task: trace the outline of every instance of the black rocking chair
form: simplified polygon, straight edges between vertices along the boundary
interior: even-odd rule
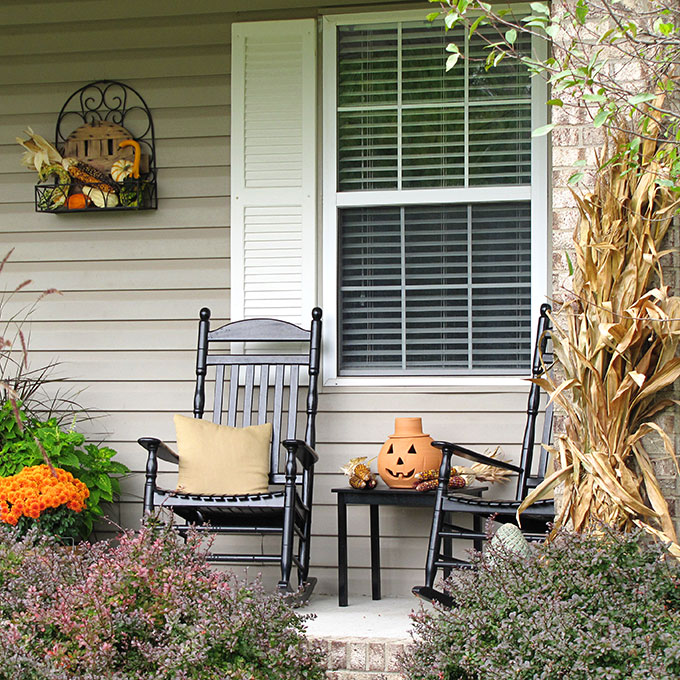
[[[487,519],[493,516],[496,521],[517,524],[516,512],[521,502],[532,489],[536,488],[545,477],[548,461],[548,452],[534,440],[540,406],[541,388],[533,382],[528,396],[527,415],[519,465],[503,462],[449,442],[438,441],[431,444],[442,450],[443,456],[441,464],[426,562],[424,586],[415,586],[411,591],[417,596],[428,601],[435,601],[450,608],[453,602],[450,596],[434,588],[436,572],[441,567],[447,575],[453,568],[470,568],[470,562],[452,557],[450,548],[452,539],[459,538],[470,540],[476,550],[481,550],[483,541],[486,537],[484,526]],[[515,501],[494,500],[451,494],[447,490],[447,482],[451,468],[451,459],[453,455],[512,471],[518,474]],[[539,540],[544,537],[555,514],[554,500],[543,500],[535,503],[523,511],[520,518],[522,531],[528,540]],[[552,355],[548,351],[550,320],[548,316],[551,307],[546,303],[541,306],[532,366],[532,378],[541,377],[552,362]],[[472,529],[461,527],[447,522],[452,513],[465,513],[472,516]],[[552,430],[552,404],[546,407],[542,443],[550,443]],[[534,471],[533,460],[536,445],[540,447],[538,463]],[[447,554],[441,553],[442,541],[447,548]]]
[[[196,419],[204,416],[206,375],[214,366],[215,382],[212,421],[221,425],[224,412],[227,426],[244,426],[272,423],[269,481],[270,492],[244,495],[196,495],[159,488],[156,483],[158,459],[177,464],[180,458],[159,439],[147,437],[137,440],[148,451],[144,496],[144,513],[151,513],[159,506],[169,509],[185,521],[175,527],[183,536],[191,525],[198,530],[223,534],[256,535],[282,535],[279,554],[247,554],[211,553],[210,561],[244,564],[280,564],[281,575],[277,590],[283,594],[295,593],[303,601],[309,597],[317,579],[308,577],[310,554],[311,514],[314,464],[319,460],[315,450],[315,423],[320,353],[322,309],[316,308],[312,311],[311,330],[306,330],[288,322],[272,319],[254,319],[232,322],[210,331],[210,309],[202,308],[200,315],[193,415]],[[301,392],[301,367],[308,375],[304,439],[297,439],[298,402]],[[297,568],[298,590],[290,585],[292,566]],[[257,343],[256,349],[245,354],[245,343]],[[239,354],[225,350],[225,343]],[[225,404],[225,379],[228,384]],[[260,354],[267,347],[270,354]]]

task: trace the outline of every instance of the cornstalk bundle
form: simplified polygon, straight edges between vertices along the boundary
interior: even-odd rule
[[[671,189],[658,129],[640,144],[622,135],[615,139],[611,159],[600,166],[592,193],[580,196],[574,192],[580,215],[574,235],[575,255],[572,297],[553,318],[553,343],[560,376],[537,380],[566,413],[566,431],[557,437],[554,452],[559,462],[558,469],[527,497],[520,510],[552,492],[556,486],[563,483],[563,501],[554,528],[570,522],[576,531],[585,531],[601,523],[626,531],[637,525],[670,545],[672,553],[680,559],[680,545],[650,457],[641,442],[644,436],[656,432],[680,474],[680,469],[670,436],[655,421],[655,416],[674,402],[661,393],[680,376],[680,358],[676,357],[680,335],[680,298],[671,295],[661,269],[662,243],[680,206],[680,199]]]

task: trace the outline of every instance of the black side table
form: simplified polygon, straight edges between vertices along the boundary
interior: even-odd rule
[[[348,581],[347,572],[348,568],[347,549],[347,505],[368,505],[370,509],[370,539],[372,600],[381,600],[380,554],[379,506],[384,505],[407,507],[434,507],[435,492],[420,492],[410,489],[395,489],[382,487],[371,490],[358,490],[348,486],[330,490],[337,495],[338,535],[338,568],[339,606],[348,606]],[[456,492],[479,496],[487,487],[467,487]],[[422,558],[425,559],[425,551]]]

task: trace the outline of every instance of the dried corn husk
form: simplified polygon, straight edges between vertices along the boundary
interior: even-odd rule
[[[670,176],[664,164],[664,147],[648,138],[643,152],[630,149],[623,134],[601,156],[605,161],[613,150],[618,161],[601,165],[592,194],[574,195],[581,216],[573,237],[575,252],[573,294],[563,308],[553,314],[553,345],[561,378],[548,376],[540,381],[567,415],[565,432],[556,438],[558,470],[529,495],[518,511],[549,494],[559,483],[563,485],[563,502],[554,530],[569,521],[577,531],[584,531],[602,522],[625,531],[637,525],[671,546],[671,552],[680,556],[680,549],[669,510],[642,439],[646,435],[656,433],[676,467],[678,462],[671,440],[653,418],[673,401],[663,397],[662,391],[680,377],[680,359],[676,356],[680,339],[680,298],[672,296],[664,280],[661,261],[666,253],[660,248],[680,204],[678,196],[663,184]]]
[[[43,165],[50,165],[62,162],[62,156],[45,138],[38,134],[29,127],[24,132],[28,137],[28,139],[16,138],[17,142],[26,149],[22,157],[22,164],[31,169],[34,169],[39,172]]]
[[[505,469],[482,463],[476,463],[468,467],[457,467],[458,474],[462,475],[466,480],[468,484],[475,480],[488,483],[505,483],[514,473],[510,470]],[[486,456],[502,461],[507,461],[502,455],[502,448],[499,446],[492,451],[485,451]]]

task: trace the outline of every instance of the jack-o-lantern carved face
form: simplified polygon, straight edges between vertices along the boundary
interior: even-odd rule
[[[417,455],[415,447],[412,442],[406,452],[395,453],[394,448],[394,443],[391,442],[385,454],[385,469],[388,475],[395,479],[412,479],[416,471],[413,462],[413,456]]]
[[[397,418],[395,422],[395,433],[384,444],[378,456],[377,466],[380,476],[387,485],[393,488],[413,488],[415,474],[427,469],[438,468],[441,462],[441,455],[440,451],[431,446],[432,438],[428,435],[422,433],[422,423],[420,418]]]

